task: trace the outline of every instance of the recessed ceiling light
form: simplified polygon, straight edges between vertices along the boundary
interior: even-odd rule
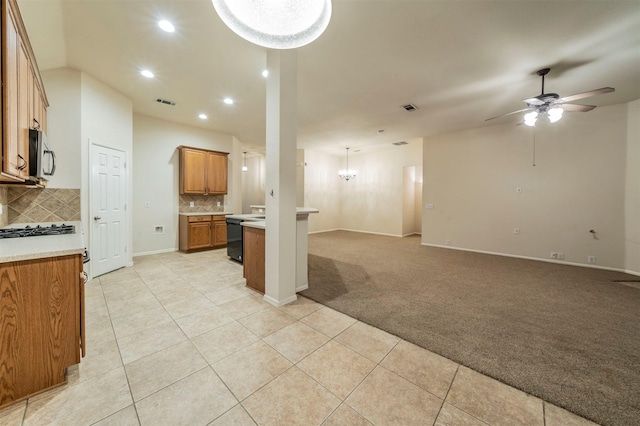
[[[270,72],[266,69],[262,71],[262,76],[266,78],[268,77],[269,73]]]
[[[199,118],[203,120],[205,120],[209,117],[206,114],[202,113],[198,115]]]
[[[224,98],[223,102],[226,104],[230,105],[234,103],[233,99],[226,97],[228,98]]]
[[[158,22],[159,27],[163,30],[167,32],[173,32],[176,30],[175,29],[174,25],[170,22],[166,20],[162,20]]]
[[[140,72],[141,74],[142,75],[147,78],[153,78],[154,76],[153,72],[150,71],[145,69]]]

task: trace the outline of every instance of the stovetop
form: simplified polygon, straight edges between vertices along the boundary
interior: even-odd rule
[[[42,226],[38,225],[34,227],[28,226],[21,228],[8,228],[0,229],[0,239],[5,238],[11,238],[35,236],[52,235],[75,234],[75,226],[63,224],[59,225],[53,224],[49,226]]]

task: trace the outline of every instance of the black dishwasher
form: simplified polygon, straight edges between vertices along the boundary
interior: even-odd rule
[[[227,255],[232,259],[242,263],[243,251],[243,232],[241,224],[243,220],[235,218],[226,218],[227,230]]]

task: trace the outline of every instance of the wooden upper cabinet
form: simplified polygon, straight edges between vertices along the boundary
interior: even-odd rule
[[[46,110],[48,103],[35,58],[17,4],[16,0],[0,0],[2,5],[1,11],[2,65],[2,105],[0,119],[2,126],[2,161],[0,173],[0,181],[23,181],[29,177],[29,129],[38,128],[46,132]]]
[[[2,172],[3,180],[19,180],[20,172],[18,133],[18,96],[19,92],[18,81],[19,47],[17,25],[14,13],[6,1],[2,0],[2,79],[3,83],[2,100],[3,128],[2,161]]]
[[[227,154],[214,152],[210,152],[208,155],[207,182],[208,192],[211,194],[227,194]]]
[[[203,151],[186,148],[181,148],[180,153],[180,193],[185,194],[202,194],[206,193],[206,178],[207,158],[207,153]]]
[[[227,159],[228,153],[219,152],[181,146],[179,147],[180,155],[180,194],[220,195],[227,193]]]

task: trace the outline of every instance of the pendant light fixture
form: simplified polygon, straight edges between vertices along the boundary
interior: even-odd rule
[[[303,46],[317,39],[325,30],[330,20],[332,9],[331,0],[212,0],[213,6],[222,20],[230,29],[243,38],[253,43],[264,47],[276,49],[290,49]]]
[[[352,180],[350,179],[355,179],[357,173],[354,169],[349,169],[349,161],[348,157],[349,149],[348,147],[346,148],[347,152],[347,165],[346,169],[343,169],[339,171],[339,176],[343,179],[347,181]]]
[[[243,172],[247,172],[248,170],[246,162],[246,155],[247,151],[243,152],[243,165],[242,170]]]

